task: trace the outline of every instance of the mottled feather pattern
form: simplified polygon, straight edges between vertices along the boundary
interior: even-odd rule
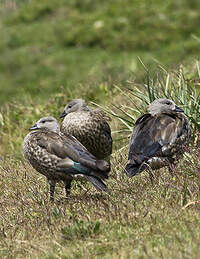
[[[69,135],[65,136],[60,133],[57,121],[54,117],[43,117],[35,125],[30,128],[30,130],[35,130],[25,136],[24,143],[24,153],[29,162],[37,171],[46,176],[50,184],[50,199],[53,200],[56,182],[61,181],[65,182],[66,195],[70,194],[71,181],[74,179],[85,179],[91,182],[96,189],[104,191],[107,191],[107,186],[102,180],[108,178],[108,173],[110,170],[110,165],[106,161],[98,160],[74,137]]]
[[[65,182],[66,195],[70,192],[71,181],[76,178],[84,178],[91,182],[96,189],[100,190],[107,191],[107,187],[103,181],[108,178],[108,173],[110,170],[110,164],[103,160],[101,160],[109,157],[112,151],[112,144],[111,129],[107,122],[110,118],[100,109],[91,110],[83,99],[76,99],[67,104],[60,117],[64,119],[60,130],[56,119],[52,117],[45,117],[40,119],[30,130],[35,130],[27,135],[24,141],[24,151],[25,155],[33,167],[39,172],[46,176],[50,183],[50,196],[52,199],[56,182],[61,180]],[[149,112],[143,115],[137,119],[131,137],[129,147],[128,162],[125,168],[125,173],[129,176],[134,176],[146,169],[158,169],[167,165],[171,171],[188,147],[192,133],[187,117],[184,115],[184,111],[171,100],[165,99],[157,99],[149,105]]]
[[[92,115],[94,119],[95,121],[95,119],[98,120],[110,121],[113,120],[109,117],[111,116],[108,116],[105,112],[98,108],[99,109],[96,109],[92,110]]]
[[[46,148],[41,147],[38,143],[38,132],[30,132],[26,137],[24,141],[24,151],[25,155],[30,163],[33,164],[35,169],[39,172],[46,176],[48,178],[59,179],[61,174],[60,172],[57,176],[56,170],[57,172],[57,165],[62,159],[48,152]],[[63,176],[64,177],[69,178],[73,178],[69,175]]]
[[[191,139],[192,133],[191,128],[189,125],[189,123],[187,117],[183,114],[177,114],[177,119],[176,117],[177,124],[176,122],[176,127],[174,130],[175,133],[174,138],[172,138],[169,144],[162,147],[162,152],[163,156],[170,156],[173,154],[177,154],[175,155],[181,154],[185,151],[184,148],[187,147]]]
[[[109,126],[105,120],[102,120],[102,113],[94,110],[96,112],[90,111],[78,111],[74,113],[70,113],[67,115],[65,117],[61,127],[61,132],[71,135],[75,136],[93,155],[99,159],[102,159],[110,155],[112,151],[112,144],[111,131]]]
[[[149,113],[143,115],[139,118],[137,120],[131,136],[128,160],[128,164],[126,165],[125,172],[131,176],[135,175],[144,170],[148,165],[153,169],[157,169],[166,166],[170,166],[175,163],[181,158],[187,147],[191,138],[191,129],[187,118],[184,114],[182,109],[175,105],[173,101],[166,99],[156,99],[150,106],[150,110],[153,114]]]

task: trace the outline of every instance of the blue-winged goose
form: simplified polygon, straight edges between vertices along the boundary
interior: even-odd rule
[[[112,143],[111,130],[107,122],[108,118],[103,111],[99,109],[91,110],[83,99],[76,99],[67,104],[61,116],[59,117],[64,118],[61,127],[61,132],[65,135],[72,135],[76,137],[88,150],[91,153],[98,159],[104,159],[110,156],[112,152]]]
[[[125,168],[125,173],[129,176],[133,176],[139,173],[144,170],[149,166],[153,169],[157,169],[167,165],[171,169],[174,162],[175,163],[184,152],[189,143],[191,136],[191,129],[188,122],[183,110],[177,106],[173,101],[166,99],[158,99],[149,104],[149,113],[143,115],[137,119],[136,124],[133,130],[130,142],[129,153],[128,158],[128,162]]]
[[[24,154],[30,163],[37,171],[46,176],[50,184],[50,197],[52,201],[53,199],[55,186],[57,181],[64,180],[67,196],[70,192],[71,182],[74,179],[84,178],[91,182],[96,189],[106,191],[108,190],[105,184],[102,180],[108,177],[109,166],[107,162],[102,160],[98,160],[91,154],[87,150],[74,136],[62,136],[59,132],[59,127],[56,119],[52,117],[45,117],[37,121],[35,125],[29,129],[32,131],[24,138]]]

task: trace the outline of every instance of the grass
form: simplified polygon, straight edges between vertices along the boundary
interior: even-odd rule
[[[199,117],[199,33],[198,29],[199,13],[199,4],[197,0],[187,1],[146,1],[126,0],[122,8],[122,1],[97,1],[89,0],[80,2],[75,0],[23,1],[12,1],[13,5],[8,1],[0,3],[1,56],[0,65],[0,133],[0,258],[7,258],[180,258],[200,258],[199,241],[200,206]],[[80,97],[85,98],[91,107],[94,102],[114,115],[111,124],[114,143],[114,149],[111,160],[112,170],[107,185],[110,190],[109,194],[99,193],[88,183],[73,183],[71,196],[66,200],[63,185],[59,184],[56,189],[54,204],[49,201],[48,186],[44,177],[31,168],[23,156],[23,140],[30,126],[41,117],[51,115],[59,118],[68,100]],[[190,152],[186,153],[173,174],[165,168],[155,171],[153,182],[145,171],[131,180],[122,172],[127,160],[129,136],[136,118],[146,111],[147,105],[151,100],[159,97],[170,97],[184,109],[193,128],[193,140],[189,148]]]
[[[199,171],[200,167],[198,156],[200,150],[196,148],[190,153],[190,159],[186,158],[181,162],[173,175],[164,169],[155,172],[155,180],[151,183],[148,174],[144,173],[134,179],[130,179],[120,172],[126,161],[126,153],[115,153],[112,159],[112,172],[108,184],[110,191],[109,195],[96,192],[91,185],[84,183],[74,183],[71,196],[66,200],[64,196],[64,189],[62,185],[57,187],[54,204],[48,201],[48,187],[44,177],[34,171],[27,163],[8,159],[1,161],[0,175],[1,179],[0,232],[1,237],[0,246],[0,256],[11,258],[21,257],[26,258],[30,257],[39,258],[78,258],[82,257],[99,258],[142,258],[150,257],[159,258],[198,258],[200,254],[199,247],[200,236],[198,229],[200,204],[186,206],[189,202],[199,200],[200,195],[199,188]]]
[[[120,136],[119,132],[113,132],[115,147],[111,160],[112,170],[107,183],[110,190],[109,194],[99,193],[88,183],[73,182],[72,192],[69,198],[65,198],[64,188],[62,184],[57,185],[54,204],[49,201],[48,186],[44,177],[33,169],[23,158],[22,149],[23,138],[27,132],[27,128],[46,112],[58,117],[59,107],[64,107],[65,97],[62,92],[50,98],[49,103],[37,105],[31,98],[21,103],[16,102],[2,107],[1,136],[1,146],[0,175],[0,256],[4,258],[86,258],[186,258],[198,258],[200,254],[199,246],[200,238],[198,227],[200,220],[199,214],[200,208],[200,198],[199,177],[200,165],[198,157],[200,151],[198,141],[191,143],[190,150],[179,163],[174,173],[169,172],[166,168],[155,171],[153,180],[149,177],[148,173],[144,172],[130,180],[122,171],[126,163],[128,151],[127,140],[116,141]],[[130,94],[128,88],[119,91],[114,88],[115,96],[112,100],[113,104],[122,103],[121,113],[127,107],[131,108],[130,100],[134,101],[134,96]],[[183,69],[181,77],[191,81],[198,78],[195,68],[190,70]],[[120,129],[119,114],[117,112],[111,124],[112,128]],[[175,88],[178,84],[175,70],[170,75]],[[165,85],[169,81],[166,73],[166,77],[159,77]],[[137,114],[143,112],[143,106],[138,106]],[[148,97],[148,89],[144,87],[144,96]],[[122,113],[121,118],[125,121],[127,113]],[[188,110],[190,115],[194,106],[189,106]],[[199,132],[197,128],[195,135],[199,140]],[[186,97],[192,93],[185,91]],[[135,104],[139,103],[135,95]],[[108,96],[113,93],[107,90]],[[119,108],[114,110],[119,113]],[[198,95],[194,97],[198,100]]]
[[[176,104],[184,109],[184,112],[188,118],[193,131],[193,142],[199,142],[200,120],[200,93],[199,82],[200,78],[199,67],[199,62],[196,62],[192,70],[193,72],[193,76],[189,73],[188,68],[181,65],[177,70],[169,71],[160,66],[158,68],[154,76],[150,75],[148,68],[144,67],[147,75],[146,84],[139,84],[129,79],[125,87],[121,87],[115,86],[116,89],[121,96],[121,100],[120,104],[114,103],[109,107],[103,109],[119,121],[118,130],[116,133],[121,134],[127,138],[127,134],[131,133],[135,122],[140,115],[147,112],[148,105],[156,99],[161,98],[165,98],[173,100]]]
[[[99,86],[106,82],[111,89],[114,82],[118,84],[130,78],[130,74],[137,76],[138,81],[146,76],[138,60],[138,56],[154,71],[156,61],[170,67],[181,62],[188,62],[199,57],[199,33],[198,29],[199,19],[199,5],[198,0],[189,1],[185,0],[177,2],[171,0],[164,3],[162,1],[150,2],[146,0],[126,0],[122,8],[122,1],[94,1],[88,0],[81,3],[75,0],[47,1],[49,2],[5,0],[1,2],[0,9],[1,16],[0,23],[1,36],[0,48],[1,52],[0,69],[0,87],[1,91],[0,102],[4,103],[14,99],[22,101],[31,95],[34,101],[41,102],[48,101],[49,95],[59,93],[63,88],[67,99],[76,96],[83,90],[85,99],[96,101],[103,99],[98,93]],[[15,8],[10,8],[9,2],[16,3]],[[91,88],[97,92],[91,96]]]

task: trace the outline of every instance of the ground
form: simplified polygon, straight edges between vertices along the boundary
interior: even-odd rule
[[[0,257],[5,258],[181,258],[200,258],[200,234],[199,230],[200,218],[200,173],[199,151],[200,109],[199,84],[200,80],[199,57],[199,1],[157,1],[135,0],[97,1],[89,0],[81,2],[77,0],[21,1],[7,0],[0,3],[1,56],[0,63],[0,197]],[[111,124],[114,147],[111,159],[112,168],[107,184],[110,193],[99,193],[87,182],[74,182],[70,196],[66,199],[62,182],[56,187],[55,202],[50,202],[48,196],[48,185],[45,178],[29,165],[23,155],[23,140],[31,126],[41,117],[53,114],[58,120],[68,100],[83,97],[93,108],[92,101],[104,108],[112,118]],[[146,171],[133,178],[129,178],[122,172],[127,160],[129,137],[136,118],[145,111],[150,100],[161,96],[173,99],[185,110],[193,130],[193,137],[188,150],[173,172],[169,172],[167,167],[153,172],[153,180]]]

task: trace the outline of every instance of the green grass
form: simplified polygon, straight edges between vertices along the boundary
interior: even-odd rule
[[[166,1],[126,0],[107,1],[85,0],[12,1],[14,9],[8,0],[0,2],[0,32],[1,36],[0,47],[1,54],[0,67],[0,194],[0,258],[115,258],[200,258],[199,242],[200,202],[199,122],[199,36],[199,0]],[[88,183],[73,183],[71,196],[66,200],[63,184],[56,186],[55,203],[49,203],[48,186],[44,177],[31,168],[23,156],[23,140],[29,129],[41,116],[52,115],[59,119],[67,100],[84,97],[92,108],[92,101],[113,113],[111,125],[114,142],[114,151],[111,159],[112,169],[108,182],[109,194],[99,193]],[[145,111],[151,99],[165,96],[173,99],[186,111],[194,131],[193,140],[189,148],[190,152],[185,154],[173,174],[166,169],[155,170],[153,182],[145,171],[131,180],[122,172],[127,160],[129,136],[133,126],[135,118]],[[161,67],[156,69],[161,62]],[[140,99],[142,92],[142,103]]]
[[[1,94],[0,103],[15,99],[22,101],[30,94],[35,101],[49,100],[49,94],[55,94],[64,89],[67,98],[77,95],[82,89],[86,89],[85,98],[91,99],[89,92],[95,85],[94,92],[98,89],[99,85],[107,80],[109,75],[108,87],[112,87],[113,81],[118,83],[129,78],[130,74],[137,75],[137,79],[141,80],[145,75],[137,58],[139,56],[153,71],[155,67],[155,60],[168,66],[172,66],[182,61],[187,62],[199,58],[199,32],[198,28],[200,12],[198,0],[188,1],[175,1],[171,0],[166,2],[141,0],[111,1],[89,0],[82,2],[74,0],[48,1],[16,1],[6,0],[0,6],[1,17],[0,22],[1,37],[0,48],[1,53],[0,68],[0,86]],[[7,7],[9,2],[16,2],[16,8],[11,10]],[[97,91],[91,98],[100,98]]]
[[[197,141],[200,130],[200,90],[199,86],[200,78],[199,61],[195,64],[190,65],[190,69],[182,65],[176,70],[168,71],[161,66],[157,68],[155,75],[152,77],[147,67],[144,67],[146,71],[147,80],[146,84],[138,84],[130,80],[127,82],[125,87],[121,87],[115,86],[116,90],[121,96],[121,103],[112,103],[112,107],[102,108],[112,116],[118,119],[121,130],[118,124],[118,133],[126,134],[130,134],[137,118],[142,114],[148,112],[147,109],[150,103],[159,98],[165,98],[173,100],[176,104],[184,109],[184,112],[188,119],[193,131],[193,141]]]

